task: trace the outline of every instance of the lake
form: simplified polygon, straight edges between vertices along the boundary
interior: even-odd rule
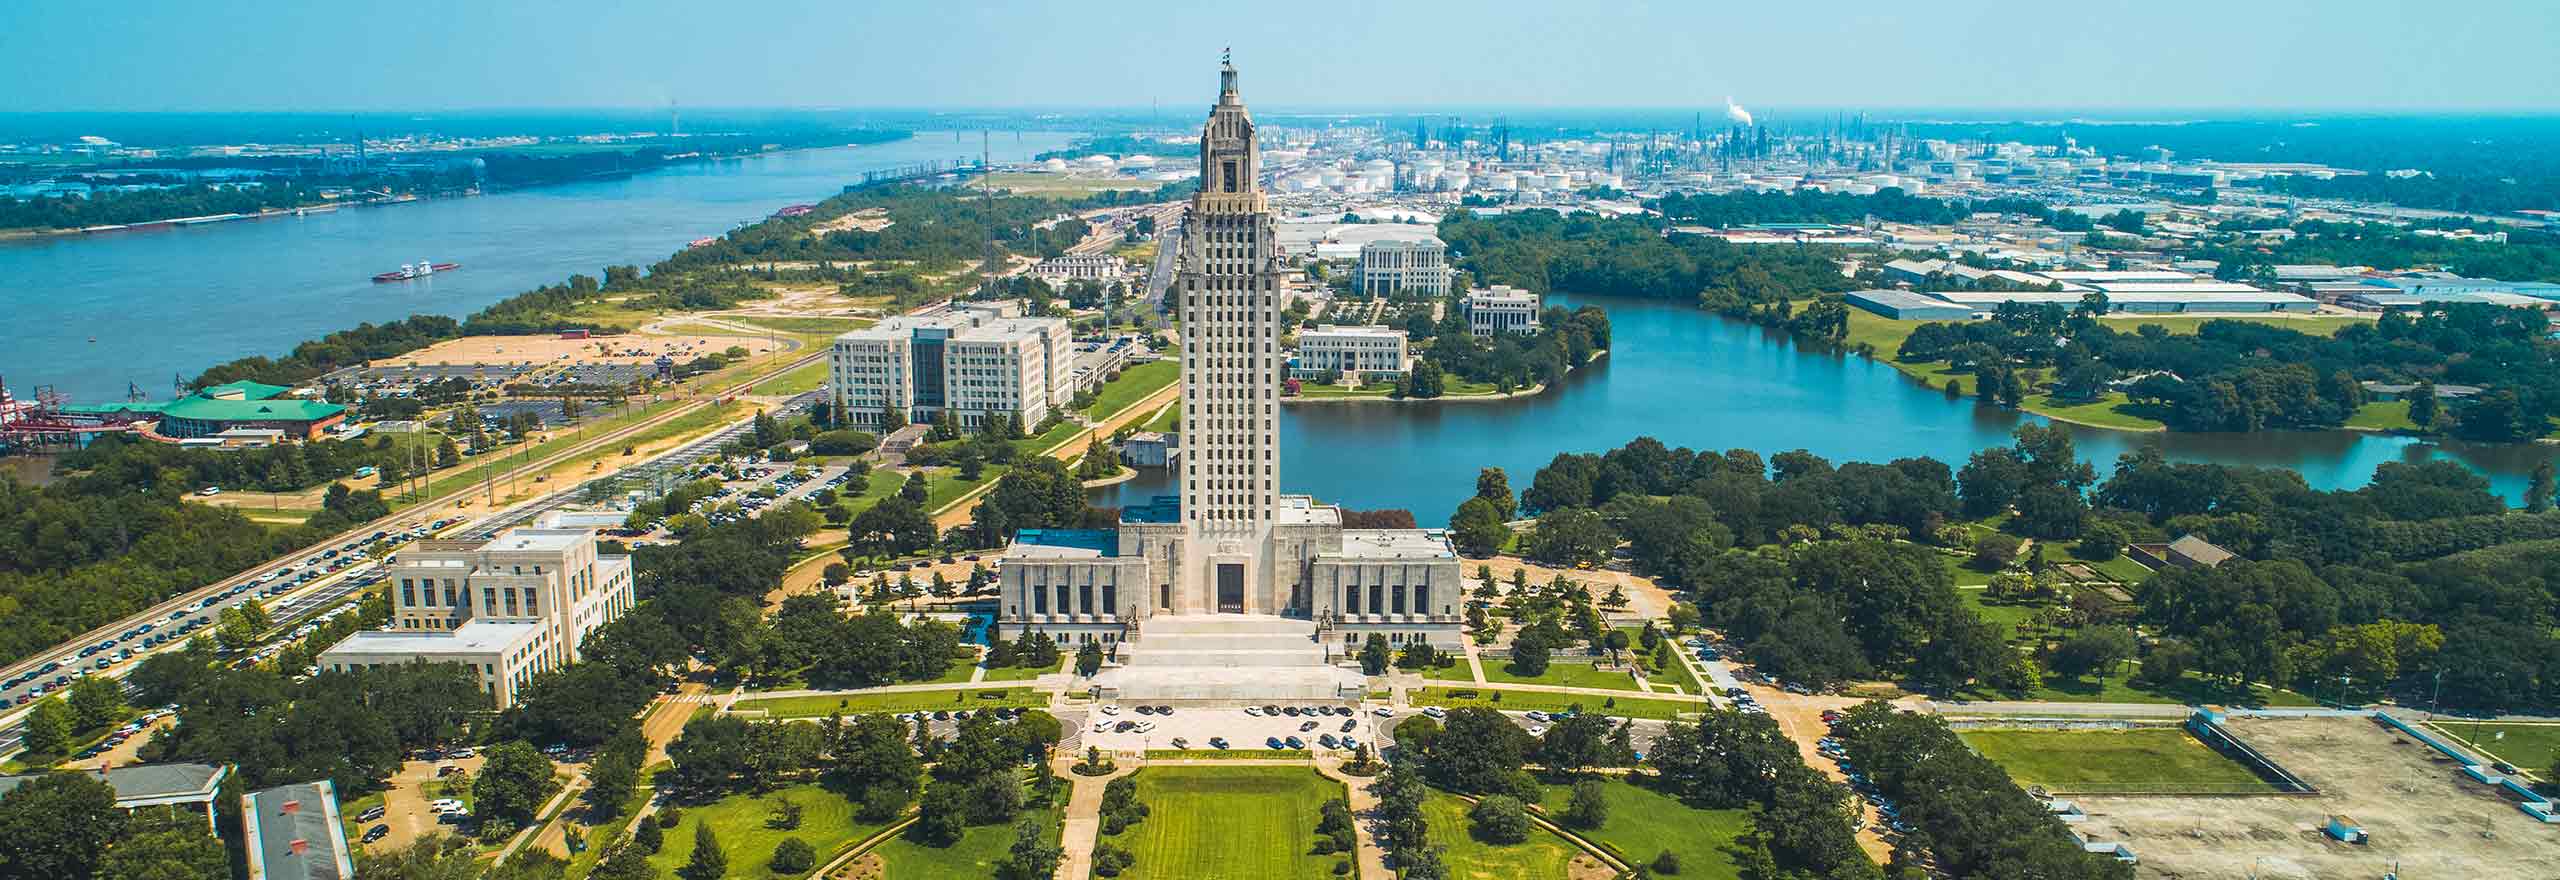
[[[155,400],[170,396],[173,376],[191,379],[207,367],[247,355],[277,355],[332,331],[424,313],[463,316],[505,297],[579,273],[599,276],[605,264],[655,264],[695,238],[717,235],[790,204],[818,202],[870,172],[927,160],[976,159],[980,137],[939,132],[879,145],[781,152],[747,158],[682,164],[624,179],[577,183],[324,213],[137,232],[0,240],[0,306],[12,323],[0,353],[0,373],[22,397],[48,383],[80,403],[124,399],[129,382]],[[988,145],[998,162],[1066,146],[1074,134],[999,135]],[[462,264],[460,270],[418,281],[374,284],[370,276],[421,259]]]
[[[1282,407],[1280,472],[1284,490],[1357,509],[1406,508],[1425,525],[1439,525],[1470,494],[1479,467],[1502,466],[1517,492],[1558,452],[1601,452],[1647,434],[1669,445],[1709,449],[1749,448],[1764,455],[1802,448],[1837,462],[1928,456],[1958,467],[1978,448],[2008,444],[2015,426],[2043,418],[1946,398],[1880,361],[1801,348],[1779,333],[1682,305],[1651,301],[1559,295],[1564,305],[1597,304],[1608,310],[1613,325],[1613,351],[1541,395],[1496,402],[1295,404]],[[2551,447],[2472,445],[2349,431],[2225,434],[2124,432],[2065,424],[2083,456],[2098,465],[2103,480],[2120,454],[2144,445],[2159,446],[2170,459],[2292,468],[2316,489],[2354,488],[2368,482],[2375,466],[2388,461],[2455,460],[2488,475],[2497,491],[2515,501],[2536,462],[2555,455]],[[1168,471],[1146,470],[1138,480],[1095,491],[1096,504],[1120,505],[1175,491]]]

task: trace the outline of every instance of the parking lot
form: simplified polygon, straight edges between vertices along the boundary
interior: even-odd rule
[[[1139,713],[1140,703],[1108,704],[1085,717],[1080,743],[1115,751],[1141,751],[1153,749],[1214,749],[1213,740],[1223,739],[1229,749],[1273,749],[1272,740],[1279,740],[1284,749],[1288,738],[1297,737],[1304,748],[1348,750],[1371,738],[1374,724],[1383,719],[1371,710],[1339,703],[1274,706],[1278,713],[1264,713],[1261,708],[1172,708],[1169,714],[1153,710]],[[1352,737],[1356,745],[1342,745],[1343,736]],[[1326,746],[1323,739],[1332,736],[1334,745]],[[1105,725],[1106,729],[1095,731],[1095,724]]]

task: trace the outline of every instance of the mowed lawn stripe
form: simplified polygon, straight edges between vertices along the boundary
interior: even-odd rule
[[[2224,790],[2268,787],[2266,782],[2245,766],[2213,750],[2180,728],[2144,728],[2128,730],[2068,730],[1980,729],[1960,731],[1960,738],[2001,767],[2023,786],[2040,785],[2056,789],[2144,786],[2166,788],[2193,786]]]
[[[1310,855],[1322,803],[1344,795],[1340,786],[1303,767],[1230,766],[1226,767],[1150,767],[1135,775],[1139,796],[1151,811],[1146,818],[1117,837],[1101,838],[1133,853],[1137,863],[1121,876],[1135,880],[1263,880],[1328,876],[1334,857]]]

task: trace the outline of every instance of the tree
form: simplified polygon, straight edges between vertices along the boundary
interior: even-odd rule
[[[530,744],[516,740],[484,750],[485,762],[473,779],[472,788],[476,811],[483,821],[498,821],[517,828],[532,822],[557,785],[552,763]]]
[[[2075,554],[2085,559],[2102,562],[2114,559],[2120,555],[2127,540],[2124,530],[2111,522],[2095,522],[2086,527],[2074,549]]]
[[[1510,650],[1510,670],[1519,675],[1532,678],[1542,676],[1550,664],[1550,648],[1545,638],[1533,631],[1523,631],[1515,637]]]
[[[1006,856],[997,863],[995,874],[997,880],[1046,880],[1054,875],[1063,856],[1063,850],[1051,842],[1049,833],[1036,821],[1026,820],[1017,825],[1015,838]]]
[[[1488,842],[1498,844],[1516,844],[1527,840],[1531,826],[1526,810],[1521,801],[1509,795],[1498,794],[1481,798],[1468,812],[1473,835]]]
[[[923,471],[919,469],[909,474],[908,478],[902,485],[899,492],[899,497],[912,504],[920,506],[926,503],[930,496],[930,486]]]
[[[1360,654],[1360,661],[1365,675],[1384,675],[1391,662],[1391,650],[1384,634],[1373,632],[1368,634]]]
[[[1628,648],[1630,640],[1626,632],[1621,629],[1610,629],[1604,637],[1602,645],[1609,653],[1613,664],[1619,663],[1621,654]]]
[[[787,837],[778,843],[767,865],[773,873],[787,875],[803,874],[815,867],[815,852],[809,844],[797,837]]]
[[[1098,643],[1086,642],[1078,649],[1075,659],[1076,672],[1079,676],[1090,677],[1099,671],[1104,661],[1104,657]]]
[[[2015,560],[2022,542],[2017,537],[1997,532],[1988,532],[1975,540],[1970,566],[1981,571],[1998,571],[2007,567]]]
[[[599,819],[616,817],[635,791],[642,762],[646,758],[647,742],[635,723],[626,723],[599,751],[588,773],[589,787],[585,795],[592,817]]]
[[[2407,397],[2407,415],[2411,423],[2422,429],[2434,428],[2440,414],[2441,406],[2434,384],[2431,380],[2421,379]]]
[[[694,848],[687,863],[676,872],[683,880],[723,880],[728,872],[727,857],[708,821],[697,821],[694,836]]]
[[[2537,513],[2547,512],[2553,508],[2555,494],[2560,492],[2560,479],[2555,479],[2555,469],[2552,461],[2546,459],[2538,462],[2531,473],[2525,499],[2527,511]]]
[[[1449,711],[1439,732],[1429,735],[1427,747],[1421,748],[1423,773],[1436,784],[1452,791],[1471,794],[1508,791],[1510,782],[1520,771],[1525,754],[1534,741],[1509,719],[1489,708],[1470,706]]]
[[[1458,550],[1468,555],[1480,557],[1496,553],[1510,540],[1512,533],[1497,505],[1484,497],[1476,496],[1462,502],[1450,519],[1451,537]]]
[[[1527,542],[1527,556],[1538,561],[1560,566],[1595,564],[1605,561],[1618,542],[1618,537],[1598,514],[1586,508],[1570,507],[1550,511],[1541,515]]]
[[[115,791],[103,781],[78,773],[54,772],[32,779],[0,796],[0,875],[28,878],[91,878],[103,855],[124,826],[125,816],[115,808]]]
[[[23,744],[28,752],[40,755],[62,756],[67,754],[73,745],[74,726],[73,713],[59,696],[48,695],[37,702],[30,711],[25,722]]]
[[[917,820],[912,829],[922,843],[939,847],[946,847],[957,842],[965,831],[967,811],[962,787],[952,782],[938,779],[926,787],[919,804]]]
[[[1477,477],[1474,497],[1485,499],[1494,506],[1501,519],[1508,520],[1517,512],[1517,502],[1509,485],[1506,472],[1500,467],[1481,468]]]
[[[1605,825],[1609,808],[1605,795],[1605,784],[1595,779],[1586,779],[1575,783],[1572,788],[1569,802],[1563,816],[1564,823],[1577,828],[1595,829]]]
[[[100,863],[96,875],[97,880],[226,880],[230,877],[229,864],[221,839],[188,822],[172,822],[169,826],[130,834],[107,851]]]
[[[2048,662],[2056,672],[2072,678],[2078,678],[2095,672],[2102,682],[2116,667],[2131,659],[2136,649],[2135,636],[2130,629],[2120,626],[2090,626],[2072,635],[2056,647]]]

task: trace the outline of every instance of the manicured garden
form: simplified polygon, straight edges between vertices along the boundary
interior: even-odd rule
[[[1417,707],[1437,706],[1445,708],[1477,706],[1507,711],[1557,711],[1574,707],[1611,716],[1669,720],[1681,713],[1703,713],[1707,704],[1703,702],[1629,697],[1606,697],[1593,695],[1482,688],[1427,687],[1413,695],[1412,702]]]
[[[1677,799],[1623,779],[1603,779],[1602,783],[1607,810],[1606,819],[1598,828],[1572,828],[1574,832],[1605,846],[1631,864],[1650,864],[1661,852],[1670,851],[1678,859],[1683,880],[1733,880],[1741,875],[1724,848],[1748,829],[1748,813],[1744,810],[1702,810],[1690,806]],[[1570,797],[1570,785],[1548,785],[1540,807],[1549,818],[1564,816]]]
[[[784,787],[764,795],[735,795],[704,805],[683,807],[679,825],[663,830],[661,848],[649,861],[664,877],[691,861],[697,828],[707,824],[727,858],[732,878],[755,878],[773,876],[764,866],[785,838],[799,838],[816,852],[821,860],[881,830],[885,826],[856,822],[852,802],[817,785],[807,784]],[[798,826],[787,831],[769,825],[784,798],[803,809]]]
[[[1341,786],[1306,768],[1259,766],[1201,767],[1158,766],[1136,773],[1137,797],[1150,809],[1146,818],[1116,836],[1103,836],[1101,841],[1130,851],[1136,863],[1120,876],[1128,880],[1261,880],[1328,876],[1336,857],[1310,854],[1322,803],[1345,795]]]
[[[1958,731],[1961,738],[1975,750],[2004,769],[2023,786],[2040,786],[2059,791],[2136,789],[2230,791],[2271,790],[2267,783],[2245,766],[2205,745],[2181,728],[2142,728],[2127,730],[1982,729]]]
[[[1631,674],[1622,670],[1603,670],[1592,664],[1569,662],[1551,662],[1541,675],[1533,676],[1520,675],[1506,663],[1487,662],[1483,664],[1486,681],[1491,682],[1546,685],[1614,690],[1637,691],[1637,685]]]
[[[740,700],[733,708],[740,711],[761,710],[770,718],[821,718],[831,714],[848,715],[874,713],[1020,707],[1033,708],[1047,706],[1047,696],[1025,687],[878,692],[831,694]]]
[[[1498,844],[1481,839],[1471,832],[1470,802],[1447,792],[1431,791],[1422,805],[1431,845],[1445,848],[1442,858],[1453,880],[1566,880],[1572,876],[1571,864],[1576,857],[1590,858],[1567,841],[1543,829],[1532,828],[1526,841],[1515,844]]]
[[[1039,823],[1055,840],[1062,832],[1061,811],[1054,809],[1025,811],[1012,822],[967,827],[959,841],[947,847],[935,847],[912,841],[904,834],[886,840],[872,850],[881,860],[884,877],[890,880],[938,880],[949,878],[994,876],[996,863],[1006,857],[1016,837],[1016,827],[1026,820]]]

